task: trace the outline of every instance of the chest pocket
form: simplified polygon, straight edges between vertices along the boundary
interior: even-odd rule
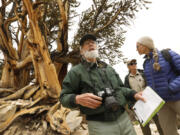
[[[108,71],[110,70],[106,70],[106,73],[108,77],[108,79],[113,89],[117,88],[118,86],[119,79],[118,81],[119,78],[119,75],[115,72],[112,70]],[[120,85],[120,84],[119,83],[119,85]]]

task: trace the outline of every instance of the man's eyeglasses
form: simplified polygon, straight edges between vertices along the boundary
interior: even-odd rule
[[[132,63],[127,64],[132,66],[133,65],[137,65],[137,63],[134,62]]]

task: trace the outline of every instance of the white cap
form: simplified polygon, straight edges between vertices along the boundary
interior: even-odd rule
[[[137,42],[137,43],[141,43],[140,44],[145,46],[149,48],[150,49],[154,49],[154,43],[152,39],[153,38],[151,38],[147,36],[143,36],[145,37],[141,37]]]

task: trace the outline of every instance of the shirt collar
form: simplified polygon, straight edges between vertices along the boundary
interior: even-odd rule
[[[81,61],[82,65],[87,69],[89,70],[95,68],[99,67],[100,68],[104,68],[108,65],[106,63],[101,61],[98,59],[97,60],[95,63],[89,62],[84,59],[86,58],[82,58]]]
[[[134,75],[130,73],[129,76],[132,77],[139,75],[141,74],[137,71],[139,70],[137,70],[135,75]]]

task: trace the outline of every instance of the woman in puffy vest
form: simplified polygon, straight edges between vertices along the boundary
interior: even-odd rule
[[[166,102],[162,109],[159,112],[159,118],[161,126],[165,135],[178,135],[177,128],[177,115],[180,115],[180,63],[180,55],[175,52],[171,50],[169,50],[169,54],[171,57],[171,63],[166,60],[163,56],[162,53],[155,48],[153,40],[149,37],[145,36],[146,37],[141,37],[137,42],[136,47],[137,45],[137,50],[140,55],[145,54],[144,70],[145,78],[146,76],[147,85],[154,89],[157,94],[163,98]]]

